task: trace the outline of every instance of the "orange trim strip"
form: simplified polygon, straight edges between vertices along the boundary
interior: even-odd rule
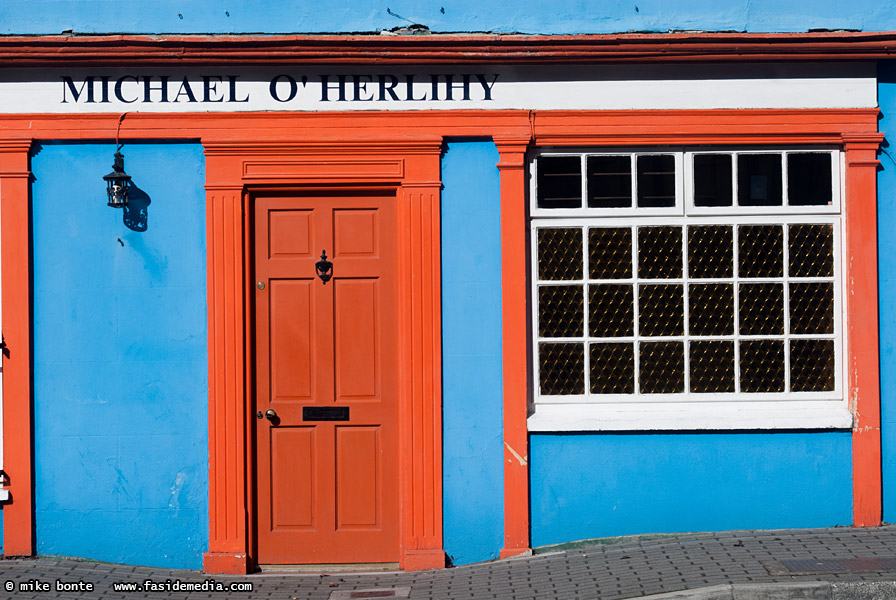
[[[878,330],[876,172],[879,162],[876,155],[884,134],[844,135],[846,158],[846,199],[847,247],[846,268],[848,321],[847,325],[849,397],[855,418],[853,429],[853,517],[855,526],[876,526],[882,522],[882,468]]]
[[[740,33],[697,33],[577,35],[501,35],[491,34],[414,36],[410,35],[285,35],[269,36],[247,35],[149,35],[13,36],[0,38],[0,59],[5,65],[17,67],[54,66],[118,66],[122,64],[219,65],[231,62],[242,64],[434,64],[557,63],[684,62],[802,60],[875,60],[893,57],[896,32]]]
[[[3,556],[28,556],[34,553],[32,430],[33,426],[31,372],[31,330],[30,199],[29,139],[0,140],[0,238],[4,241],[1,254],[3,336],[8,348],[8,358],[3,358],[3,468],[10,493],[10,503],[3,506]]]
[[[247,486],[245,374],[246,366],[243,352],[246,346],[243,301],[245,292],[243,228],[244,220],[242,184],[226,186],[219,184],[233,176],[227,164],[221,165],[214,155],[207,155],[206,162],[207,200],[207,296],[208,330],[209,407],[209,552],[204,555],[203,568],[208,573],[247,573],[249,566],[246,535],[246,490]]]
[[[166,139],[214,141],[225,152],[235,155],[261,148],[280,153],[309,152],[341,140],[347,150],[366,153],[389,149],[385,140],[401,140],[407,147],[411,141],[453,136],[481,136],[518,139],[529,137],[534,127],[537,145],[586,145],[693,144],[842,144],[842,133],[876,133],[878,108],[786,110],[780,109],[589,111],[532,111],[532,128],[528,111],[512,110],[490,111],[477,110],[417,112],[411,111],[361,111],[353,113],[197,113],[187,114],[129,113],[121,129],[120,140]],[[0,133],[8,139],[115,140],[119,114],[55,115],[24,115],[4,115],[0,120]]]
[[[402,536],[401,567],[406,570],[442,568],[446,565],[442,541],[441,343],[440,198],[440,162],[441,138],[431,138],[424,147],[403,158],[405,173],[398,196],[399,248],[400,339],[406,340],[402,358],[401,378],[403,391],[401,423],[402,466]],[[394,148],[393,152],[400,156],[401,148]]]
[[[528,282],[526,240],[527,225],[526,212],[526,152],[530,139],[495,139],[501,160],[497,165],[500,171],[501,200],[502,327],[504,438],[504,545],[500,552],[500,558],[529,553],[528,450],[527,424],[529,364],[527,357],[529,345],[527,331],[528,319],[527,298]]]

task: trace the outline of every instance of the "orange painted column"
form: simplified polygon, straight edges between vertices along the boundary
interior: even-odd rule
[[[11,501],[3,505],[3,555],[8,556],[26,556],[34,554],[33,487],[31,353],[30,237],[29,152],[31,144],[29,140],[0,140],[0,239],[2,243],[0,271],[2,275],[2,333],[9,352],[3,359],[3,466]]]
[[[854,415],[853,436],[853,518],[855,526],[877,526],[882,521],[882,479],[878,320],[876,179],[877,153],[883,133],[843,134],[846,158],[846,278],[848,397]]]
[[[505,558],[530,552],[529,538],[528,465],[527,407],[528,403],[528,335],[526,244],[526,153],[528,139],[495,140],[501,158],[498,164],[500,175],[503,330],[503,398],[504,464],[504,545],[499,556]]]
[[[420,149],[406,159],[407,175],[399,191],[398,204],[400,334],[402,407],[401,415],[402,513],[402,538],[401,569],[418,570],[446,567],[442,523],[441,322],[440,215],[440,140],[427,148]]]
[[[247,547],[246,488],[245,380],[244,239],[243,195],[241,186],[208,184],[206,188],[207,214],[207,281],[209,389],[209,520],[209,551],[204,555],[203,568],[208,573],[247,573],[249,566]],[[214,181],[215,161],[211,157],[207,163],[207,180]]]

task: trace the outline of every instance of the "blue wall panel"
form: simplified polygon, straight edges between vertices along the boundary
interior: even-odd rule
[[[866,31],[896,30],[896,4],[879,0],[857,0],[847,3],[836,0],[802,0],[791,2],[768,0],[739,0],[720,3],[707,0],[639,0],[593,4],[577,0],[558,0],[548,3],[532,0],[509,3],[503,0],[455,0],[447,3],[416,0],[344,0],[330,4],[309,0],[267,0],[261,10],[256,0],[232,0],[226,4],[213,0],[157,0],[151,3],[134,0],[32,0],[28,2],[3,2],[0,6],[0,34],[57,34],[70,29],[77,33],[230,33],[357,32],[376,31],[420,23],[437,32],[513,32],[555,34],[685,30],[806,32],[811,29],[854,29]]]
[[[896,322],[892,317],[896,300],[896,253],[892,251],[896,226],[896,145],[896,63],[881,63],[879,68],[878,101],[882,115],[878,129],[886,134],[886,140],[880,157],[881,167],[878,173],[878,230],[879,252],[878,260],[880,319],[879,317],[881,376],[881,416],[883,491],[883,517],[886,522],[896,522]]]
[[[208,453],[204,164],[199,144],[137,144],[124,146],[125,167],[137,188],[128,212],[106,207],[103,175],[110,171],[114,148],[109,144],[46,145],[32,158],[33,186],[35,486],[37,552],[147,565],[198,568],[208,544]],[[146,205],[145,219],[136,209]]]
[[[441,214],[442,257],[443,415],[444,547],[455,565],[496,558],[503,544],[503,435],[500,216],[498,154],[493,142],[454,142],[448,144],[442,163],[443,192]]]
[[[644,533],[684,532],[759,528],[764,529],[848,525],[852,522],[851,436],[849,432],[802,433],[608,434],[530,435],[532,544],[540,546],[582,539]]]

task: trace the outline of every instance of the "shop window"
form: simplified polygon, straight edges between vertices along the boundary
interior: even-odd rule
[[[532,160],[533,369],[535,403],[588,403],[812,401],[842,401],[842,328],[840,265],[840,154],[825,149],[749,150],[541,153]]]

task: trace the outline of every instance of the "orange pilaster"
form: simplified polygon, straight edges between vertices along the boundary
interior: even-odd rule
[[[2,241],[2,266],[2,333],[9,352],[3,359],[3,470],[6,476],[11,501],[3,506],[3,552],[5,556],[27,556],[34,554],[33,490],[31,365],[30,226],[30,210],[29,193],[30,175],[28,154],[32,139],[0,140],[0,222]]]
[[[882,521],[882,477],[878,326],[877,257],[876,169],[879,163],[876,155],[884,134],[843,134],[846,157],[846,269],[847,339],[848,347],[847,358],[849,399],[854,415],[853,438],[853,518],[855,526],[877,526]]]
[[[401,567],[406,570],[420,570],[446,567],[446,560],[443,548],[442,515],[441,356],[440,182],[439,176],[441,140],[437,139],[415,150],[405,161],[407,171],[399,193],[398,235],[399,253],[399,310],[402,376],[402,480],[403,494]]]
[[[243,205],[242,186],[208,184],[207,189],[207,261],[209,398],[209,551],[204,555],[203,568],[208,573],[246,573],[249,567],[247,541],[246,500],[245,365]],[[207,181],[213,181],[221,175],[215,171],[217,163],[210,157],[207,163]]]
[[[529,552],[528,453],[527,415],[528,397],[528,335],[526,244],[526,165],[525,154],[530,139],[495,139],[501,157],[498,166],[500,173],[502,294],[503,314],[502,328],[503,366],[504,498],[504,545],[500,552],[502,558],[518,555]]]

